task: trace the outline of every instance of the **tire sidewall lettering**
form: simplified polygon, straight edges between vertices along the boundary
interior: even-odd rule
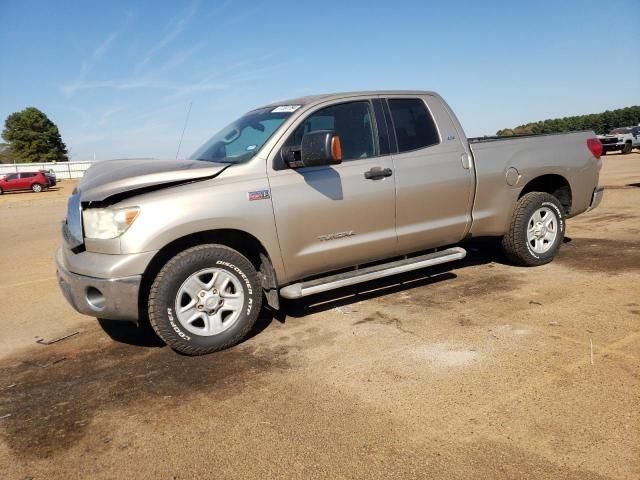
[[[216,261],[216,265],[220,265],[225,266],[231,269],[240,275],[242,280],[244,281],[246,286],[247,286],[248,294],[251,295],[253,294],[253,289],[250,281],[245,273],[238,267],[234,265],[229,262],[221,260]]]
[[[559,242],[561,237],[564,235],[565,227],[565,222],[564,217],[560,209],[555,203],[547,201],[543,201],[535,210],[544,207],[551,209],[553,211],[559,226],[558,232],[558,236],[556,238],[556,242]],[[531,256],[539,260],[542,256],[552,254],[557,248],[557,243],[549,250],[542,255],[538,254],[532,250],[530,243],[526,241],[527,250]],[[528,226],[528,222],[525,226],[525,230]]]
[[[224,269],[228,270],[236,276],[244,286],[247,294],[246,297],[246,307],[243,314],[250,315],[254,307],[254,302],[253,295],[254,289],[251,281],[241,268],[230,262],[223,260],[216,260],[215,265]],[[173,310],[169,305],[166,310],[167,314],[167,317],[170,327],[182,340],[190,342],[198,340],[199,336],[186,332],[181,324],[176,318]],[[175,291],[171,298],[175,298]]]
[[[179,337],[187,341],[191,341],[191,337],[184,332],[175,322],[173,312],[171,308],[167,308],[167,313],[169,321],[170,324],[172,328]]]
[[[216,265],[224,266],[232,270],[240,276],[240,278],[244,283],[246,287],[247,291],[247,303],[246,314],[249,315],[253,308],[253,287],[248,277],[242,269],[231,263],[227,261],[221,260],[217,260]]]

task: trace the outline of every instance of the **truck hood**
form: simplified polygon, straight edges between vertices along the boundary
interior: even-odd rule
[[[126,160],[109,160],[96,163],[88,169],[77,188],[81,195],[81,203],[100,202],[113,202],[144,192],[191,182],[213,178],[231,165],[204,161],[190,160],[132,159]]]

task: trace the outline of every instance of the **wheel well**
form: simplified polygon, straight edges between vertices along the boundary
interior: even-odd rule
[[[566,214],[570,214],[572,202],[572,195],[571,188],[567,180],[560,175],[553,174],[549,174],[535,178],[527,183],[520,193],[518,199],[530,192],[545,192],[555,196],[563,206]]]
[[[188,235],[175,240],[164,247],[156,254],[147,267],[142,277],[142,282],[139,295],[139,318],[147,319],[147,300],[151,285],[157,274],[170,259],[180,252],[197,245],[212,243],[224,245],[236,250],[247,258],[255,267],[266,294],[269,305],[278,309],[277,279],[269,256],[265,248],[256,237],[243,231],[231,229],[220,229],[199,232]]]

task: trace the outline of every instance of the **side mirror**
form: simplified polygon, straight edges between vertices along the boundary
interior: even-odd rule
[[[281,151],[282,158],[287,165],[291,168],[296,168],[318,166],[339,164],[342,160],[342,156],[341,145],[339,136],[332,131],[328,130],[319,130],[304,135],[300,145],[283,147]]]
[[[342,157],[340,138],[335,132],[327,130],[321,130],[309,133],[303,136],[301,146],[300,159],[302,166],[306,167],[326,165],[332,165],[341,163]]]

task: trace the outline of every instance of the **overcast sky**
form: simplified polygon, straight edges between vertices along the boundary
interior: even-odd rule
[[[58,126],[74,160],[99,159],[146,156],[174,157],[190,101],[193,106],[180,156],[188,155],[216,131],[249,109],[281,99],[316,93],[376,89],[419,89],[439,91],[453,107],[469,135],[494,134],[498,129],[547,118],[597,112],[640,103],[640,0],[467,2],[461,1],[249,1],[131,1],[117,2],[0,0],[0,119],[31,105],[43,110]]]

